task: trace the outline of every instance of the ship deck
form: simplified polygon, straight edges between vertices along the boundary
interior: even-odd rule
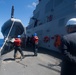
[[[13,55],[14,51],[10,51],[12,52],[6,54],[2,56],[2,60],[0,70],[0,72],[1,70],[0,75],[11,75],[9,74],[14,75],[60,75],[61,67],[61,61],[62,61],[60,57],[62,56],[59,54],[59,53],[51,51],[47,51],[46,53],[46,49],[40,48],[39,49],[38,56],[36,57],[37,56],[33,56],[33,50],[31,48],[27,48],[23,50],[25,57],[21,62],[20,59],[15,60],[13,59]]]

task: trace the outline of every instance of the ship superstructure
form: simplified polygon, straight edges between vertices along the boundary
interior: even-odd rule
[[[76,16],[76,0],[39,0],[38,6],[37,4],[35,11],[34,9],[33,14],[33,15],[30,19],[29,25],[27,26],[26,30],[27,36],[30,36],[36,32],[38,34],[39,38],[39,46],[45,48],[52,50],[58,51],[58,50],[55,46],[55,44],[54,44],[56,40],[56,36],[64,36],[62,35],[66,34],[65,25],[68,19],[73,18],[75,18]],[[48,37],[49,41],[45,42],[44,39],[45,41],[45,37]]]

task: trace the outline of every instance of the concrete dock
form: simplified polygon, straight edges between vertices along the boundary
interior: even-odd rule
[[[21,59],[14,60],[13,57],[14,51],[12,51],[2,56],[1,61],[2,61],[1,64],[0,71],[0,75],[60,75],[61,67],[60,63],[61,65],[61,57],[59,53],[52,51],[48,51],[42,48],[39,49],[38,56],[34,56],[33,49],[32,51],[30,47],[29,49],[26,49],[22,52],[24,52],[25,58],[21,60],[23,61],[19,60]]]

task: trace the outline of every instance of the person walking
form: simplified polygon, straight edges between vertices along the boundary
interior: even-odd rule
[[[21,47],[21,39],[19,38],[15,38],[14,43],[14,50],[15,48],[14,53],[14,58],[15,60],[17,51],[19,51],[23,59],[24,57]]]
[[[61,39],[61,43],[60,47],[59,47],[61,51],[63,54],[63,58],[61,68],[61,75],[76,75],[76,18],[72,18],[69,20],[68,21],[65,27],[66,27],[66,30],[68,34],[64,35]]]
[[[37,35],[37,33],[34,33],[33,39],[33,43],[34,53],[35,56],[39,55],[37,54],[38,52],[38,45],[39,39]]]

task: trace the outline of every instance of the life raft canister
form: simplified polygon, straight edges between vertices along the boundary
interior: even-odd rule
[[[47,36],[44,37],[44,42],[46,43],[51,39]]]
[[[55,35],[55,40],[54,45],[55,47],[59,47],[61,43],[61,36],[59,35]]]

